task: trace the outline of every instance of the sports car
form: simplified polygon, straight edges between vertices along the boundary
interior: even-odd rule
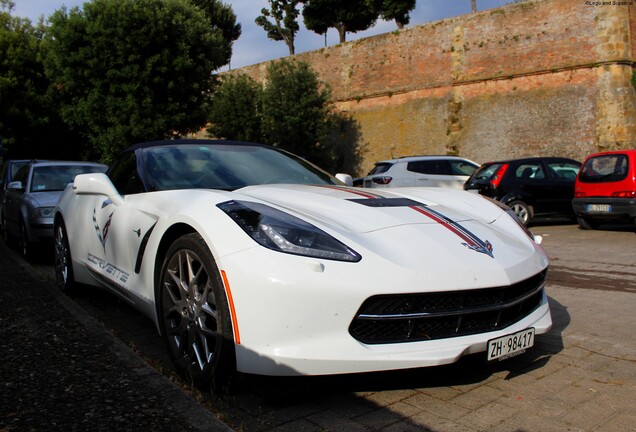
[[[63,193],[55,213],[55,267],[61,290],[84,289],[91,285],[106,287],[154,320],[178,369],[200,387],[225,385],[236,372],[269,375],[321,375],[415,368],[453,363],[465,355],[479,353],[492,362],[522,353],[534,345],[535,336],[547,332],[552,324],[545,288],[548,258],[538,241],[505,206],[470,192],[437,188],[406,188],[373,191],[350,187],[305,160],[277,148],[251,143],[203,140],[176,140],[137,144],[123,151],[105,173],[78,175]]]

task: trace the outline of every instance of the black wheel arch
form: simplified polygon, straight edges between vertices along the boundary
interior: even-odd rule
[[[524,202],[527,206],[534,206],[534,200],[531,195],[517,192],[513,192],[507,194],[503,196],[500,200],[503,204],[509,205],[512,201],[520,201]]]

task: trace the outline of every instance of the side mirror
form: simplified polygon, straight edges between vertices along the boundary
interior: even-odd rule
[[[124,200],[106,174],[100,173],[90,173],[86,174],[76,175],[72,188],[75,194],[80,195],[102,195],[107,197],[117,206],[124,204]]]
[[[351,175],[342,173],[338,173],[335,177],[346,185],[349,186],[353,186],[353,179]]]
[[[20,190],[24,189],[24,188],[21,181],[14,181],[9,183],[7,189],[10,190]]]

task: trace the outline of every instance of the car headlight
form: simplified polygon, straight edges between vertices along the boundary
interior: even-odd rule
[[[240,201],[229,201],[216,205],[235,221],[250,237],[263,246],[276,251],[297,255],[341,261],[356,262],[362,260],[360,255],[333,237],[316,227],[298,218],[263,204]]]
[[[38,207],[33,210],[33,214],[32,215],[34,219],[39,218],[52,218],[54,214],[55,208],[56,207]]]

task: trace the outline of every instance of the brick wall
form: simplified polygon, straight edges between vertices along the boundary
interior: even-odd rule
[[[414,154],[458,154],[480,162],[501,158],[535,155],[560,155],[581,159],[588,153],[603,149],[636,148],[636,95],[631,80],[636,50],[636,5],[616,5],[617,1],[539,0],[525,2],[432,23],[297,55],[297,59],[309,62],[331,89],[338,110],[348,113],[357,123],[361,134],[359,175],[365,173],[376,160]],[[238,70],[259,79],[264,78],[267,62]]]

